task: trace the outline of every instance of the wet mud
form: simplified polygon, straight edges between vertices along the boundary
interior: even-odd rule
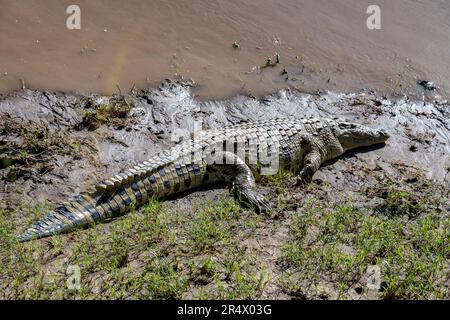
[[[193,97],[191,84],[166,81],[159,88],[135,91],[119,98],[96,95],[85,96],[72,94],[23,90],[3,97],[0,103],[0,111],[2,123],[2,176],[1,193],[3,206],[17,195],[24,194],[31,199],[47,199],[55,201],[62,196],[85,190],[103,177],[113,175],[149,158],[156,153],[190,136],[201,125],[203,130],[246,121],[275,118],[279,116],[337,118],[385,129],[392,135],[385,147],[372,151],[354,153],[358,161],[380,166],[389,171],[392,163],[400,163],[421,169],[428,178],[448,185],[450,180],[450,127],[449,106],[444,102],[430,103],[410,100],[406,97],[391,99],[379,96],[375,93],[341,94],[330,92],[319,94],[307,94],[292,90],[282,90],[275,94],[258,98],[239,95],[227,100],[200,101]],[[337,171],[345,170],[346,161],[336,161]],[[29,144],[39,144],[43,139],[46,145],[30,150]],[[47,170],[39,168],[37,162],[44,163],[52,168]],[[124,108],[113,99],[120,100],[125,109],[122,113],[113,108]],[[11,178],[13,170],[19,171],[13,182]],[[20,169],[33,171],[21,176]],[[22,130],[29,130],[25,135]],[[19,159],[21,152],[24,159]]]

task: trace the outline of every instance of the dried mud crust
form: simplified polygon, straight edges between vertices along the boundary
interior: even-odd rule
[[[159,88],[133,92],[124,96],[108,97],[29,91],[21,91],[0,99],[0,256],[2,263],[0,274],[0,298],[97,298],[101,299],[166,298],[241,298],[308,299],[342,298],[363,299],[400,298],[449,298],[450,241],[449,200],[449,107],[444,103],[414,102],[404,98],[388,100],[373,93],[311,95],[286,90],[260,99],[239,96],[223,101],[198,101],[192,97],[188,84],[166,82]],[[323,166],[315,176],[312,184],[305,187],[293,186],[294,178],[284,171],[275,176],[260,178],[260,190],[277,203],[277,209],[266,215],[258,215],[237,205],[226,188],[205,189],[159,202],[153,201],[122,218],[84,230],[19,245],[14,238],[50,207],[79,192],[87,190],[97,181],[122,170],[183,139],[191,131],[194,120],[200,121],[205,129],[248,120],[272,118],[277,115],[335,117],[387,129],[392,137],[384,148],[358,151]],[[69,290],[66,284],[68,266],[79,266],[82,274],[80,290]],[[381,276],[378,290],[368,286],[370,265],[379,268]]]

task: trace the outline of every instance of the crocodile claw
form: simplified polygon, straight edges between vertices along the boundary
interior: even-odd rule
[[[255,206],[258,214],[260,214],[272,211],[275,207],[275,204],[264,197],[262,196],[258,196],[253,203]]]
[[[258,214],[260,214],[272,211],[275,207],[275,204],[262,195],[260,195],[257,191],[253,190],[246,190],[242,192],[235,190],[235,195],[237,195],[238,201],[242,203],[243,202],[253,207],[254,207]]]
[[[295,186],[301,186],[309,184],[312,180],[312,178],[313,174],[309,171],[311,170],[307,170],[303,169],[298,175],[296,179]]]

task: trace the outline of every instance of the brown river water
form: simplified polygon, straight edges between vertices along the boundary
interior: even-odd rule
[[[192,78],[198,85],[194,92],[202,98],[222,98],[239,93],[261,95],[289,86],[310,92],[318,90],[345,91],[358,91],[362,89],[374,89],[386,94],[415,94],[421,91],[416,84],[418,78],[433,81],[440,87],[440,93],[445,97],[449,97],[450,87],[446,77],[450,74],[450,2],[446,0],[240,0],[227,1],[207,0],[148,1],[140,0],[121,1],[117,0],[0,0],[0,92],[5,93],[22,87],[21,80],[27,88],[70,91],[110,93],[155,85],[165,78]],[[81,8],[81,30],[66,29],[66,7],[75,3]],[[367,7],[375,3],[381,8],[381,30],[369,30],[366,25]],[[274,67],[260,68],[270,56],[274,62],[278,52],[281,62]],[[240,48],[232,47],[236,40]],[[282,75],[283,68],[288,72]]]

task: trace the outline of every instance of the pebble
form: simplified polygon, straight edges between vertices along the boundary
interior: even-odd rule
[[[424,80],[419,80],[417,83],[427,90],[429,90],[430,91],[439,89],[437,85],[433,82]]]

